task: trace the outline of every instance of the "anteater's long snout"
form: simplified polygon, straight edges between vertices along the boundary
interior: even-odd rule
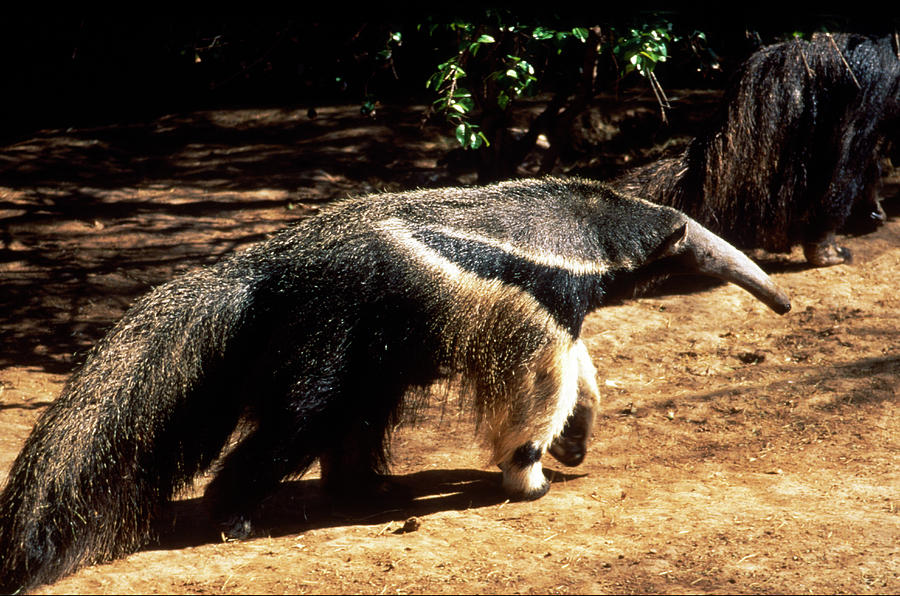
[[[777,313],[785,315],[791,308],[790,299],[786,292],[774,283],[764,271],[743,253],[721,238],[695,222],[691,221],[688,225],[683,245],[684,254],[699,273],[710,275],[733,283],[745,289]]]

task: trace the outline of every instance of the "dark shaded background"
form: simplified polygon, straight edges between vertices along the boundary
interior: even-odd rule
[[[424,35],[414,25],[457,17],[484,19],[484,7],[461,14],[431,11],[385,13],[383,9],[349,6],[305,9],[294,15],[216,13],[200,15],[126,13],[119,14],[48,10],[48,14],[10,15],[0,18],[0,141],[14,139],[40,128],[79,126],[127,121],[195,109],[275,106],[291,108],[340,103],[360,104],[368,95],[384,102],[430,101],[425,82],[438,63],[454,52],[455,40]],[[722,63],[721,71],[699,73],[693,57],[678,53],[656,72],[665,87],[721,88],[726,73],[756,47],[798,31],[808,33],[820,29],[883,32],[897,27],[896,8],[886,7],[877,12],[860,9],[843,13],[767,11],[760,7],[700,6],[663,13],[683,33],[702,30]],[[583,24],[644,22],[649,14],[604,8],[602,14],[582,8],[561,13],[517,11],[523,21]],[[404,39],[389,65],[377,58],[389,30],[403,29]]]

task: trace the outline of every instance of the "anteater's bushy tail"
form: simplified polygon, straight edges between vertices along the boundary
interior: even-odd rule
[[[44,412],[13,466],[0,499],[0,593],[22,592],[55,580],[84,565],[109,560],[133,551],[148,540],[152,521],[163,504],[216,457],[239,419],[243,405],[228,366],[239,355],[240,336],[254,309],[252,285],[245,276],[230,276],[213,268],[180,278],[160,287],[139,301],[94,349],[81,369],[73,375],[59,398]]]

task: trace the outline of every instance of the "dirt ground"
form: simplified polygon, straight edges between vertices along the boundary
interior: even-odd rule
[[[348,508],[329,503],[319,492],[316,471],[286,484],[262,508],[259,537],[224,542],[202,509],[203,476],[176,504],[158,542],[124,559],[84,569],[40,591],[47,594],[191,593],[896,593],[900,592],[900,285],[900,218],[889,200],[890,220],[874,234],[840,239],[855,252],[855,264],[822,269],[807,268],[800,253],[760,257],[764,268],[792,295],[793,312],[779,317],[736,286],[682,285],[597,312],[588,319],[583,334],[597,367],[604,400],[587,461],[569,470],[546,458],[553,489],[538,502],[507,503],[499,488],[499,474],[473,442],[471,420],[431,408],[418,426],[402,428],[395,437],[394,472],[417,496],[411,505]],[[303,110],[221,111],[169,116],[136,124],[48,131],[0,149],[0,482],[4,480],[31,427],[85,351],[138,295],[178,273],[245,246],[333,198],[370,191],[458,183],[435,164],[448,146],[435,129],[421,127],[416,112],[383,110],[375,119],[362,118],[355,108],[322,108],[314,120]],[[900,180],[889,177],[885,196],[896,195]]]

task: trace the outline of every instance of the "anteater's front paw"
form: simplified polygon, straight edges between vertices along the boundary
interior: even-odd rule
[[[550,490],[550,482],[544,475],[540,463],[528,469],[508,468],[503,469],[503,478],[502,482],[504,491],[511,501],[532,501],[543,497]]]
[[[529,442],[518,448],[509,460],[499,465],[502,471],[502,482],[504,490],[511,500],[535,500],[543,496],[549,491],[550,483],[544,474],[540,461],[543,451],[534,443]]]
[[[583,439],[577,438],[571,438],[561,435],[553,441],[548,451],[555,459],[564,465],[572,467],[580,465],[583,461],[586,455],[585,443]]]

